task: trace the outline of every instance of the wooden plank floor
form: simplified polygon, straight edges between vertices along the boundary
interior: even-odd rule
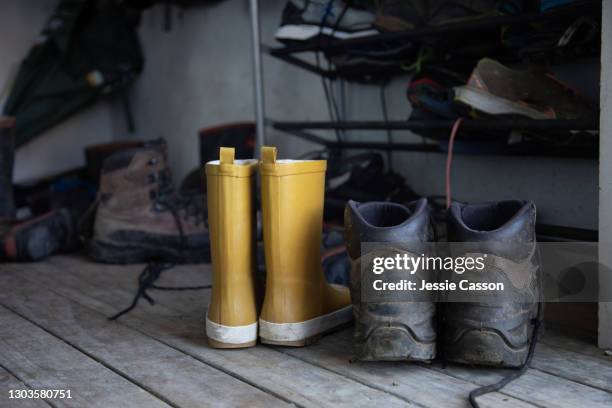
[[[217,350],[207,347],[203,325],[209,290],[181,292],[150,291],[157,303],[151,306],[143,299],[134,311],[113,322],[106,319],[129,304],[136,289],[136,279],[143,266],[114,266],[93,264],[80,257],[58,256],[37,264],[0,264],[0,407],[209,407],[263,407],[292,405],[302,407],[468,407],[467,396],[470,390],[499,379],[509,371],[437,364],[375,363],[351,363],[351,328],[324,337],[318,344],[304,348],[290,348],[262,346],[241,350]],[[546,332],[538,345],[532,369],[502,390],[478,398],[483,407],[612,407],[612,359],[593,346],[581,341]],[[177,267],[164,273],[160,285],[200,285],[210,283],[210,269],[207,265]],[[9,400],[9,389],[70,389],[72,399]]]

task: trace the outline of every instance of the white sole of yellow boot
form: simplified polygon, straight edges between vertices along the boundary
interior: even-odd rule
[[[294,346],[298,347],[310,344],[318,339],[322,335],[334,330],[351,321],[353,316],[351,305],[327,314],[306,321],[293,323],[272,323],[259,318],[259,335],[262,343],[275,345]]]
[[[249,325],[239,326],[226,326],[210,321],[206,316],[206,333],[208,338],[208,342],[211,347],[218,348],[241,348],[255,346],[257,339],[258,322]]]

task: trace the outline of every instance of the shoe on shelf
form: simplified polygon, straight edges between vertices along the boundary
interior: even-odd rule
[[[523,10],[523,0],[436,0],[432,1],[427,1],[430,5],[428,20],[428,24],[432,26],[466,22],[489,17],[493,17],[503,15],[515,15],[520,14]]]
[[[52,210],[45,214],[25,220],[0,221],[0,260],[9,261],[33,262],[42,260],[53,254],[76,248],[77,239],[75,218],[68,209]]]
[[[374,35],[380,33],[373,27],[374,13],[348,6],[345,2],[338,0],[289,0],[283,10],[281,24],[274,37],[280,42],[301,41],[308,41],[323,37],[338,39],[344,39],[359,38]]]
[[[594,117],[594,112],[586,101],[570,88],[557,80],[550,74],[544,71],[534,70],[516,70],[509,68],[494,60],[486,58],[479,61],[468,81],[467,85],[455,87],[455,99],[483,113],[491,115],[515,115],[528,117],[534,119],[563,119],[590,118]]]
[[[501,283],[505,287],[501,290],[460,295],[458,291],[448,291],[441,312],[443,324],[441,347],[446,360],[459,363],[511,367],[518,367],[524,364],[528,356],[539,314],[540,291],[539,264],[536,248],[535,224],[536,220],[536,208],[532,202],[515,200],[478,204],[467,204],[453,203],[447,213],[447,230],[450,249],[453,256],[484,256],[484,270],[467,270],[460,275],[451,271],[441,278],[457,283],[462,279],[475,284]]]
[[[208,213],[213,273],[213,281],[211,298],[206,317],[206,332],[210,346],[216,348],[238,348],[255,346],[257,340],[258,324],[255,275],[257,270],[256,256],[255,177],[257,159],[234,160],[235,149],[221,147],[220,152],[220,159],[206,163],[206,171],[208,199]]]
[[[410,82],[407,91],[407,97],[413,109],[415,108],[433,115],[438,118],[452,120],[464,117],[468,113],[466,109],[461,110],[462,105],[455,102],[454,98],[453,89],[440,83],[433,78],[429,77],[421,77]]]
[[[122,150],[105,159],[102,171],[92,238],[88,244],[89,255],[98,262],[124,264],[154,261],[178,263],[189,263],[208,262],[210,258],[209,236],[205,223],[204,196],[182,197],[175,192],[170,169],[167,162],[166,145],[163,140],[147,143],[144,147]]]
[[[587,6],[591,8],[595,8],[599,7],[599,10],[601,10],[601,3],[595,2],[588,0],[540,0],[540,12],[544,13],[549,12],[553,12],[564,9],[569,8],[576,7]]]
[[[266,277],[265,295],[259,321],[259,335],[262,343],[290,346],[304,346],[311,343],[321,335],[349,322],[352,318],[350,295],[348,287],[330,284],[326,281],[321,262],[321,246],[326,160],[276,160],[276,148],[263,146],[260,165],[264,247],[265,251]]]
[[[598,13],[578,14],[575,18],[557,21],[553,19],[526,26],[522,25],[510,26],[503,30],[501,41],[505,47],[516,52],[521,60],[534,64],[547,64],[553,61],[558,64],[559,61],[573,61],[581,57],[597,57],[601,49],[601,9]]]
[[[345,228],[347,251],[351,260],[351,294],[355,323],[355,332],[356,358],[363,361],[430,361],[436,356],[435,299],[431,292],[421,291],[375,291],[372,287],[372,270],[369,266],[372,258],[385,253],[392,257],[402,253],[417,257],[430,251],[434,235],[431,225],[430,212],[426,198],[405,205],[386,202],[375,202],[359,203],[351,200],[347,203],[345,215]],[[401,281],[407,279],[413,280],[420,287],[420,281],[436,282],[435,275],[428,271],[418,272],[412,275],[404,270],[387,270],[384,274],[385,281]],[[369,248],[365,246],[369,243],[384,244],[384,248],[379,254],[380,248]]]
[[[456,100],[453,88],[466,83],[468,75],[433,66],[427,68],[421,73],[412,78],[407,88],[406,94],[412,109],[408,120],[433,122],[441,120],[453,121],[462,118],[478,119],[480,115],[470,107]],[[505,145],[511,133],[509,132],[474,130],[463,134],[460,140],[456,141],[457,146],[463,143],[469,143],[474,146],[473,142],[492,143],[501,147]],[[444,142],[448,142],[449,134],[449,129],[419,129],[414,132],[427,138]]]
[[[382,0],[379,4],[374,25],[378,28],[383,31],[395,32],[411,30],[416,28],[425,26],[428,20],[429,6],[427,0]]]
[[[519,14],[523,8],[523,0],[399,0],[381,0],[374,25],[384,31],[404,31],[426,26],[432,26],[457,23],[505,14]]]

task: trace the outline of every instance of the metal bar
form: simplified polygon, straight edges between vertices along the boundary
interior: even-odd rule
[[[339,121],[335,122],[323,121],[293,122],[279,121],[273,122],[273,126],[279,130],[302,129],[314,129],[325,130],[334,129],[357,130],[441,130],[450,129],[455,122],[452,120],[411,120],[407,121]],[[461,130],[506,130],[510,129],[525,130],[598,130],[598,124],[596,120],[582,119],[554,119],[546,120],[524,119],[499,119],[495,120],[466,120],[461,125]]]
[[[570,147],[547,146],[528,144],[521,144],[519,145],[507,145],[505,148],[482,152],[474,151],[473,152],[457,150],[455,153],[459,155],[481,155],[504,156],[558,157],[575,158],[584,158],[586,159],[597,158],[597,148],[579,147]],[[349,141],[335,142],[313,134],[296,129],[279,129],[292,135],[324,146],[329,149],[369,149],[391,151],[402,151],[444,153],[445,152],[438,143],[429,143],[425,144],[411,143],[363,142],[353,142]]]
[[[335,143],[324,138],[314,134],[300,130],[296,129],[291,129],[289,130],[283,130],[292,135],[300,138],[307,141],[321,145],[328,146]]]
[[[312,73],[326,77],[327,78],[334,79],[338,76],[332,71],[320,68],[315,65],[296,57],[289,55],[278,55],[276,57],[286,62],[294,65]]]
[[[331,142],[327,143],[327,147],[331,149],[361,149],[384,150],[402,151],[423,152],[442,152],[438,144],[410,143],[396,143],[366,142],[356,142],[344,141],[342,142]]]
[[[439,144],[394,143],[394,144],[375,142],[353,142],[347,141],[339,142],[331,141],[317,135],[295,129],[284,129],[282,130],[292,135],[311,142],[319,144],[331,149],[366,149],[389,150],[404,150],[411,151],[434,152],[440,151]]]
[[[507,149],[487,152],[480,152],[456,151],[455,154],[468,156],[471,155],[480,156],[484,155],[497,156],[519,156],[542,157],[555,157],[578,158],[588,159],[597,157],[597,152],[592,150],[573,148],[569,148],[561,150],[555,150],[553,146],[549,149],[544,149],[540,146],[537,147],[528,145],[522,146],[508,146]],[[330,149],[366,149],[392,151],[422,152],[439,153],[447,153],[437,144],[432,143],[426,144],[404,143],[368,142],[330,142],[325,145]]]
[[[536,224],[536,231],[538,238],[541,236],[551,240],[552,241],[557,241],[561,240],[566,241],[575,241],[598,242],[599,235],[597,230],[577,228],[573,227],[561,226],[545,224]]]
[[[256,140],[255,157],[258,157],[261,146],[265,145],[265,112],[263,84],[263,73],[262,66],[259,18],[259,13],[258,0],[250,0],[250,11],[252,35],[253,73],[255,104],[256,134]]]

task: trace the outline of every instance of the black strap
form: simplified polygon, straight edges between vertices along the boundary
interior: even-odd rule
[[[530,365],[535,351],[540,323],[542,303],[538,302],[537,314],[535,319],[532,322],[534,326],[531,338],[531,341],[527,357],[523,365],[516,371],[503,378],[496,383],[480,387],[470,392],[469,397],[470,404],[474,408],[480,408],[480,405],[476,402],[476,398],[482,395],[500,390],[509,383],[522,376]]]
[[[164,271],[173,268],[175,264],[164,264],[155,262],[151,262],[145,266],[145,267],[139,276],[138,281],[139,286],[136,294],[130,305],[126,308],[109,318],[110,321],[115,320],[133,310],[137,306],[138,302],[141,297],[147,300],[152,305],[156,304],[154,300],[147,292],[149,289],[175,291],[211,289],[211,285],[179,287],[171,287],[154,285]]]

